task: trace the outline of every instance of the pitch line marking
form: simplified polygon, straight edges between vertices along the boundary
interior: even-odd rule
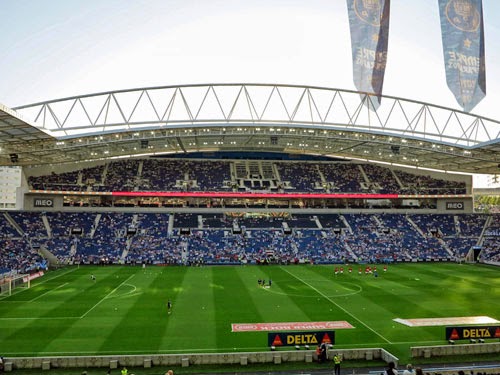
[[[351,284],[357,288],[357,290],[352,290],[351,292],[342,294],[337,294],[329,296],[333,298],[342,297],[358,294],[362,292],[362,288],[360,285],[350,282],[345,281],[341,281],[337,283]],[[290,296],[306,298],[316,298],[316,297],[303,294],[294,294],[272,290],[269,288],[262,289],[269,293],[273,293],[279,295]],[[345,287],[343,286],[346,289]]]
[[[123,284],[123,286],[128,286],[132,288],[132,290],[125,293],[111,296],[108,298],[124,298],[133,297],[133,296],[142,294],[142,292],[137,291],[137,287],[135,285],[131,284]]]
[[[73,268],[68,271],[53,277],[44,280],[36,283],[33,287],[37,286],[46,282],[51,281],[61,276],[63,276],[67,274],[76,270],[78,268]],[[10,295],[16,295],[22,292],[29,290],[28,288],[24,289],[19,288]],[[8,295],[0,297],[0,301],[2,301],[7,298],[11,296]],[[28,301],[7,301],[10,302],[30,302]]]
[[[75,271],[78,268],[73,268],[68,271],[61,274],[55,276],[51,278],[41,281],[35,284],[38,285],[43,284],[43,283],[54,280],[55,279],[70,273]]]
[[[1,317],[0,320],[52,320],[71,319],[78,319],[81,317],[9,317]]]
[[[281,266],[280,268],[301,282],[305,284],[329,301],[347,314],[349,315],[360,323],[374,333],[385,341],[390,344],[394,344],[393,343],[377,332],[362,321],[355,316],[326,295],[313,286],[308,283],[299,277],[293,274]]]
[[[70,283],[67,282],[63,284],[62,284],[57,287],[47,291],[48,292],[43,293],[40,295],[26,302],[32,302],[43,296],[60,288]]]
[[[121,283],[109,293],[100,300],[92,307],[79,318],[81,319],[83,318],[94,309],[101,303],[111,295],[119,288],[128,281],[134,276],[134,274],[130,276],[125,280]]]

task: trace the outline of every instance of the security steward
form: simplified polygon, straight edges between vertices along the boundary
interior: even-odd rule
[[[336,375],[340,375],[340,365],[342,360],[340,355],[339,354],[335,354],[333,358],[334,366],[334,374]]]

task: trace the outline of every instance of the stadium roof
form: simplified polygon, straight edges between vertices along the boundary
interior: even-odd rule
[[[372,103],[373,97],[365,93],[319,87],[269,84],[208,84],[145,88],[99,93],[55,100],[18,107],[14,111],[2,106],[0,122],[0,165],[13,165],[11,155],[16,154],[18,158],[16,165],[36,165],[109,159],[109,158],[207,151],[257,151],[320,155],[373,161],[458,172],[495,174],[499,171],[500,157],[500,122],[456,110],[395,97],[383,96],[381,106],[374,112]]]
[[[30,154],[29,151],[33,149],[38,148],[43,144],[47,142],[54,142],[55,138],[49,135],[28,121],[24,119],[16,112],[0,104],[0,152],[1,162],[3,165],[11,163],[11,154],[23,153],[27,160],[37,160],[37,155]]]

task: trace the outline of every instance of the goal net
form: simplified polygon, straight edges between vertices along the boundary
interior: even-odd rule
[[[29,274],[20,274],[18,275],[8,276],[0,280],[0,296],[8,296],[12,295],[13,291],[16,289],[25,289],[30,288],[30,284],[31,279]]]

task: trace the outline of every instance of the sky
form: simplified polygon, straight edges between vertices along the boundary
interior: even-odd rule
[[[0,103],[12,107],[47,100],[112,90],[171,85],[207,83],[273,83],[306,85],[355,90],[352,75],[351,47],[346,0],[66,0],[0,0],[3,18],[0,24]],[[446,85],[438,6],[438,0],[392,0],[391,8],[388,55],[383,94],[431,103],[456,109],[460,108]],[[500,121],[500,0],[483,0],[486,62],[487,96],[472,110],[474,114]]]

